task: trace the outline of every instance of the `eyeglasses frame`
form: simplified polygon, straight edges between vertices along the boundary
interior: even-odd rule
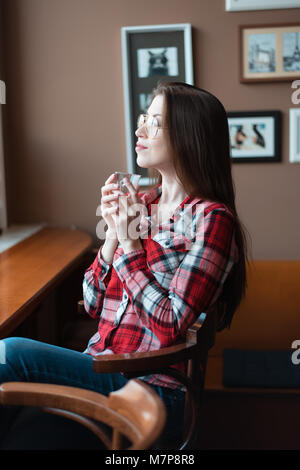
[[[151,118],[156,119],[157,123],[158,123],[156,116],[153,116],[141,113],[141,114],[138,115],[137,120],[137,127],[138,129],[143,126],[147,127],[146,128],[147,136],[152,138],[155,138],[157,135],[158,129],[167,129],[167,127],[159,126],[161,125],[156,126],[150,125],[152,126],[147,126],[146,124],[148,119]],[[155,134],[151,136],[150,136],[149,127],[150,127],[153,129],[155,129]],[[142,125],[139,125],[138,123],[141,116],[145,117],[144,118],[144,121]]]

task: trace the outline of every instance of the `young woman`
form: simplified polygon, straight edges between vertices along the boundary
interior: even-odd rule
[[[140,193],[127,181],[127,196],[120,191],[115,174],[109,177],[102,188],[101,209],[107,227],[106,238],[93,263],[86,271],[83,283],[83,294],[87,313],[99,321],[98,330],[90,340],[85,351],[81,353],[22,338],[5,338],[6,364],[0,365],[0,383],[14,380],[63,384],[90,389],[105,394],[122,387],[128,379],[122,374],[97,374],[92,371],[92,356],[98,355],[156,350],[176,343],[203,312],[217,311],[219,331],[230,326],[234,314],[245,292],[247,254],[245,233],[237,214],[231,170],[230,145],[226,112],[218,99],[209,92],[186,83],[161,83],[154,91],[147,115],[139,116],[137,132],[137,163],[141,168],[155,169],[159,175],[159,184],[144,194]],[[163,398],[167,408],[168,418],[165,434],[171,439],[180,438],[184,404],[184,391],[177,381],[167,376],[156,374],[142,378]]]

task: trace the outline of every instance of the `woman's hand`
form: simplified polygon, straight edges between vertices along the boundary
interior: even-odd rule
[[[142,215],[147,213],[146,206],[138,195],[138,191],[126,177],[124,180],[124,184],[128,189],[128,194],[122,193],[118,199],[118,205],[117,216],[115,220],[116,233],[120,243],[126,253],[135,249],[143,248],[139,238],[140,236],[139,226]]]
[[[118,199],[120,194],[124,194],[120,190],[119,185],[117,181],[117,175],[114,173],[107,179],[104,185],[101,189],[101,195],[102,193],[101,202],[101,214],[106,223],[108,227],[106,233],[106,238],[117,239],[117,235],[115,221],[116,216],[118,209]]]

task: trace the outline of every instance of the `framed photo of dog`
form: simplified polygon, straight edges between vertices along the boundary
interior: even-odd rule
[[[152,92],[159,82],[174,81],[180,81],[193,85],[193,65],[191,24],[186,23],[182,24],[176,24],[145,26],[121,27],[124,98],[126,139],[127,172],[141,174],[140,186],[147,186],[153,184],[153,178],[148,174],[148,170],[140,167],[136,163],[135,145],[137,140],[135,133],[137,126],[137,118],[139,114],[146,114],[149,105]]]

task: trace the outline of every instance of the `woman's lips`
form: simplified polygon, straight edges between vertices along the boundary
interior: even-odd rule
[[[143,149],[147,149],[147,147],[145,147],[139,144],[136,144],[136,149],[143,150]]]

